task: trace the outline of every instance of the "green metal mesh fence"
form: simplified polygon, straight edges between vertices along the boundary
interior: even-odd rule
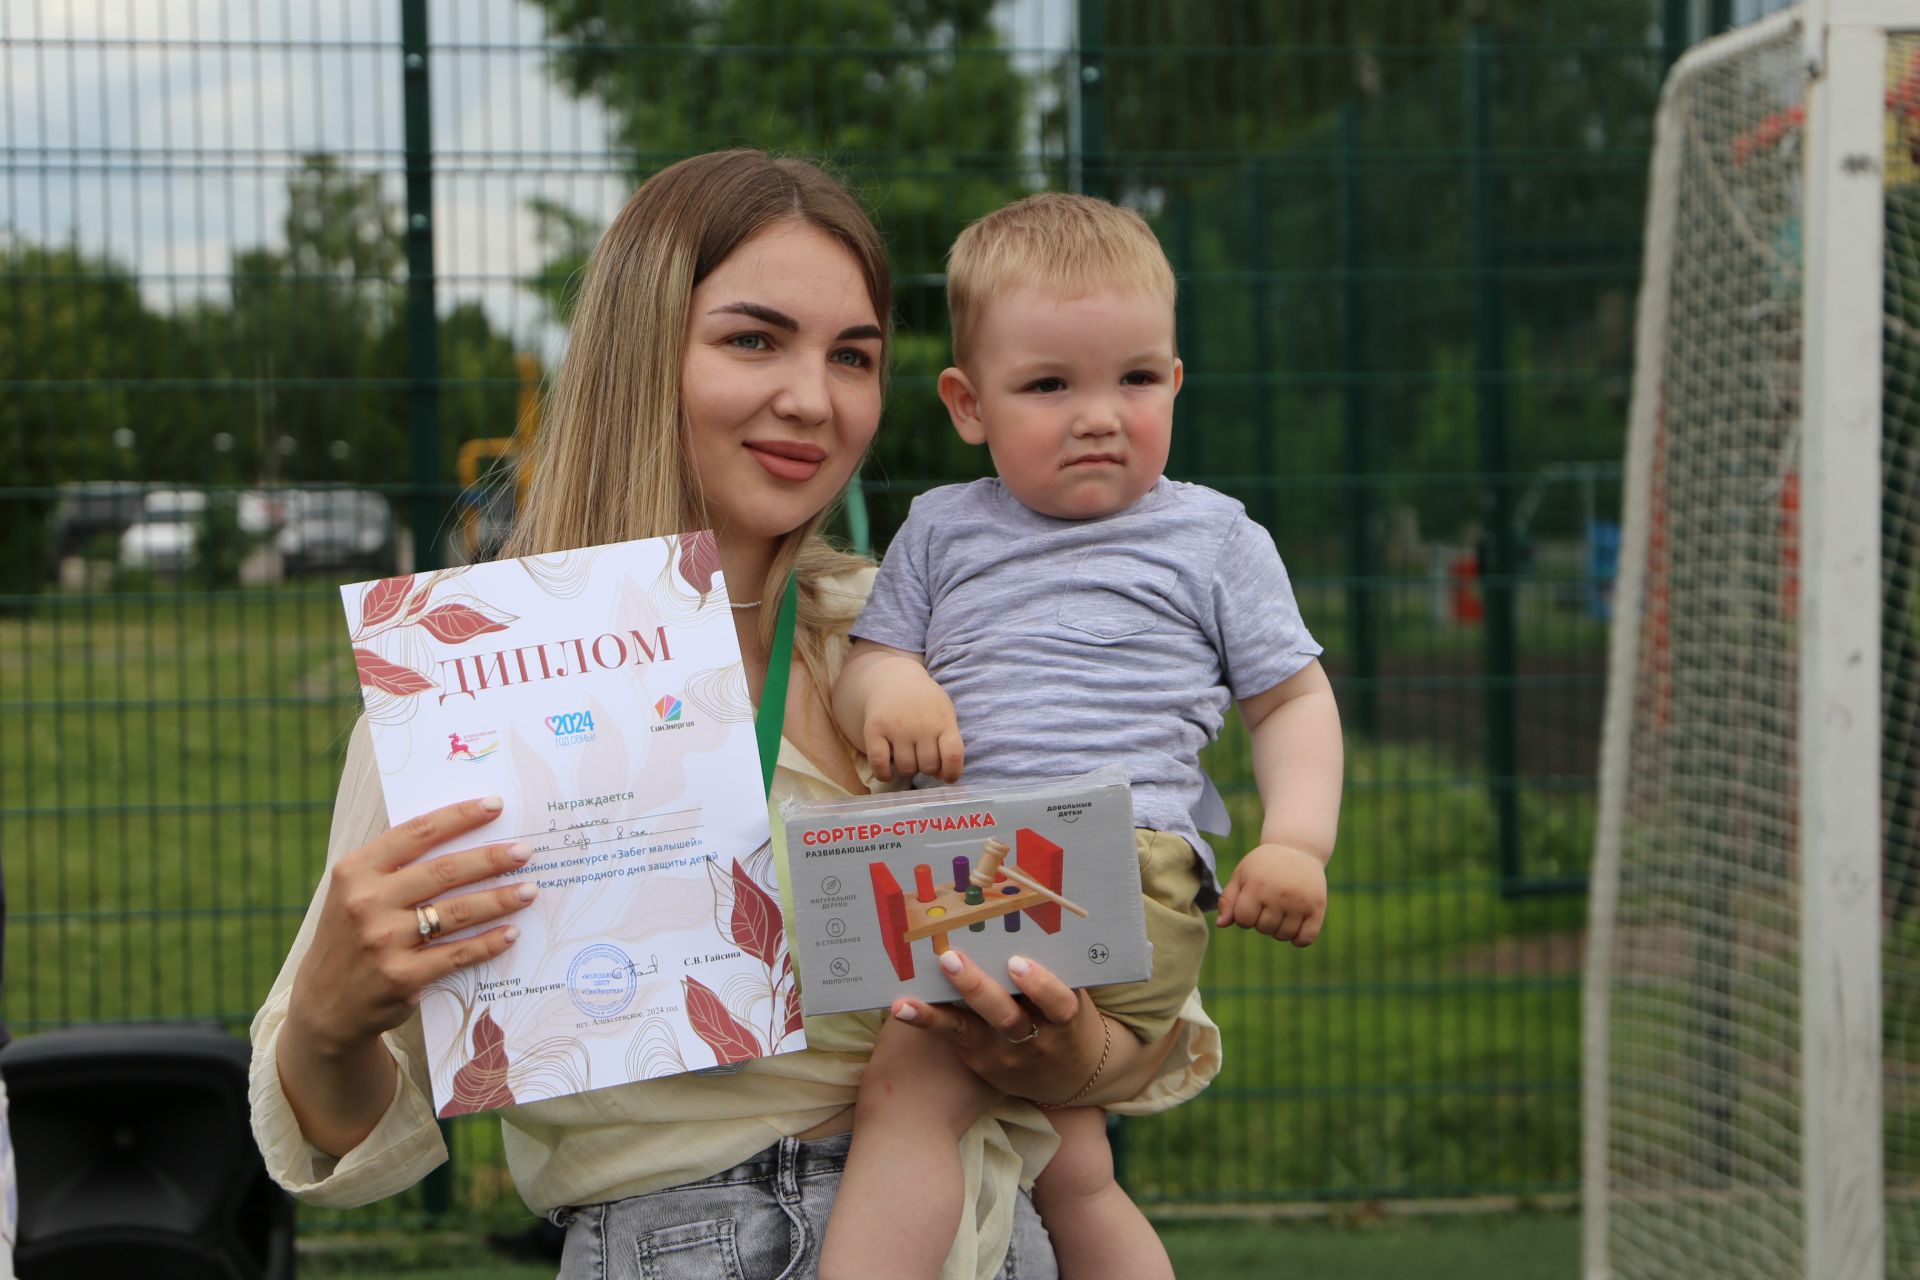
[[[271,981],[318,875],[343,742],[357,705],[333,584],[488,551],[508,513],[507,489],[474,488],[523,417],[523,393],[560,352],[574,272],[635,181],[686,153],[743,142],[831,160],[866,194],[895,255],[901,335],[893,396],[864,496],[880,548],[916,493],[986,465],[947,428],[932,383],[945,358],[942,254],[965,221],[1029,190],[1070,185],[1130,203],[1150,216],[1181,278],[1180,343],[1188,368],[1170,471],[1236,494],[1274,531],[1334,674],[1349,728],[1349,788],[1328,933],[1304,953],[1232,932],[1216,939],[1204,991],[1229,1045],[1223,1076],[1199,1102],[1126,1128],[1123,1176],[1145,1202],[1564,1192],[1577,1184],[1577,962],[1647,135],[1660,74],[1687,36],[1680,5],[1620,0],[1239,3],[685,0],[299,4],[170,3],[0,6],[0,844],[11,894],[3,1013],[16,1034],[90,1021],[206,1019],[241,1028]],[[456,1125],[452,1178],[348,1219],[511,1210],[494,1127]],[[1244,835],[1258,828],[1244,738],[1230,733],[1210,758]]]

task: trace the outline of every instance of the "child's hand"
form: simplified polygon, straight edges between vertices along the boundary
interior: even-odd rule
[[[907,670],[879,675],[868,699],[863,741],[876,777],[882,781],[911,777],[918,771],[952,784],[961,777],[964,752],[953,702],[923,670]]]
[[[1305,948],[1320,934],[1326,910],[1328,894],[1324,862],[1310,853],[1287,845],[1263,844],[1250,851],[1237,866],[1222,895],[1218,910],[1218,926],[1238,925]]]

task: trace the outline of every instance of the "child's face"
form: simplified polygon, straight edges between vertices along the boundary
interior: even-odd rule
[[[999,476],[1016,498],[1035,512],[1066,519],[1094,518],[1120,512],[1146,494],[1160,477],[1169,453],[1173,403],[1183,376],[1175,353],[1173,308],[1167,301],[1149,293],[1100,292],[1071,300],[1020,289],[986,304],[968,370],[949,369],[941,375],[940,390],[960,435],[970,443],[987,445]]]

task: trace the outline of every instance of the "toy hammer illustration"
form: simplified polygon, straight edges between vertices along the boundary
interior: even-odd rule
[[[1015,867],[1002,866],[1011,847],[996,837],[990,837],[984,844],[982,857],[971,873],[970,882],[984,889],[990,889],[998,877],[1004,877],[1037,893],[1071,911],[1081,918],[1089,918],[1087,910],[1042,884]]]
[[[965,854],[953,857],[951,887],[936,887],[931,866],[923,863],[914,866],[916,892],[910,900],[884,862],[869,863],[883,945],[901,981],[914,977],[912,942],[931,937],[936,956],[949,950],[949,933],[961,927],[982,932],[988,919],[1003,917],[1007,932],[1017,932],[1023,913],[1047,934],[1059,931],[1062,907],[1085,919],[1090,913],[1061,894],[1064,849],[1028,828],[1017,829],[1014,849],[994,837],[985,842],[977,868]],[[1011,850],[1017,863],[1009,866],[1005,860]]]

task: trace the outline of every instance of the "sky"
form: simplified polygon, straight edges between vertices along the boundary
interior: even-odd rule
[[[404,202],[402,73],[398,3],[380,0],[7,0],[0,4],[0,230],[37,242],[73,242],[136,269],[149,304],[169,309],[203,296],[225,297],[234,249],[280,242],[287,175],[309,151],[331,151],[351,169],[380,172],[395,203]],[[608,121],[596,103],[575,100],[550,82],[543,67],[541,14],[519,0],[429,0],[430,75],[435,166],[435,251],[441,308],[473,299],[522,344],[549,353],[558,340],[533,298],[514,282],[537,271],[543,261],[526,203],[535,196],[559,201],[604,223],[630,191],[607,145]],[[997,14],[1008,43],[1037,51],[1065,45],[1073,0],[1015,0]]]
[[[403,200],[400,5],[388,0],[5,0],[0,5],[0,230],[39,242],[70,242],[134,268],[150,303],[162,309],[225,293],[234,249],[279,243],[287,174],[308,151],[332,151],[351,168],[381,173],[395,202]],[[555,199],[604,223],[629,192],[607,143],[608,121],[596,103],[575,101],[548,81],[541,54],[542,16],[520,0],[429,0],[437,272],[442,307],[473,299],[522,344],[550,355],[561,339],[517,281],[542,265],[528,199]],[[1070,40],[1076,0],[1010,0],[996,14],[1006,40],[1024,63],[1050,57]],[[1746,21],[1784,0],[1735,0],[1735,17]]]

